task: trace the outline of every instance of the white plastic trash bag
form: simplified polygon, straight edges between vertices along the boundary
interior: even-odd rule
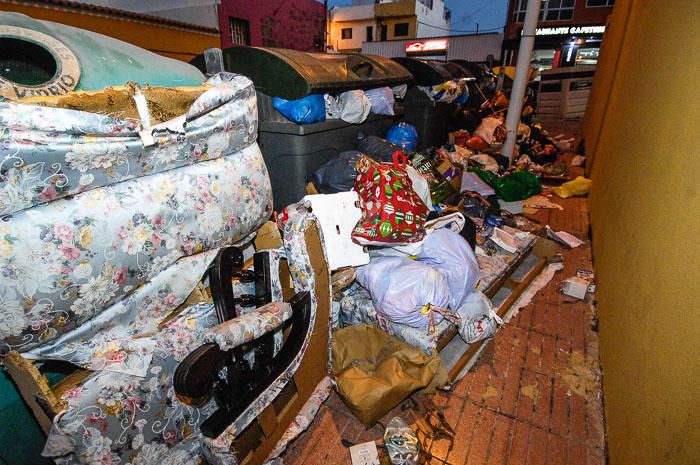
[[[401,84],[396,86],[392,87],[392,91],[397,98],[402,99],[404,98],[407,92],[408,87],[407,84]]]
[[[486,154],[479,153],[471,156],[470,159],[478,164],[483,169],[490,172],[494,173],[498,173],[500,169],[497,161],[492,157]]]
[[[479,137],[485,141],[489,145],[493,144],[497,142],[495,134],[496,130],[501,126],[503,126],[503,122],[499,119],[494,117],[485,117],[479,126],[474,133],[475,136]]]
[[[448,307],[450,301],[449,290],[446,280],[442,273],[429,266],[404,257],[380,257],[372,260],[368,264],[356,269],[357,281],[369,291],[378,313],[393,322],[419,328],[427,328],[430,322],[430,312],[421,310],[428,305],[444,308]],[[442,317],[438,312],[433,312],[436,325],[441,321]]]
[[[432,267],[442,273],[446,279],[450,294],[450,308],[455,309],[460,307],[474,290],[479,279],[479,268],[477,260],[468,242],[457,233],[445,228],[432,231],[424,241],[422,249],[418,257],[418,261]]]
[[[530,138],[531,132],[531,127],[527,125],[522,123],[518,123],[518,129],[517,131],[519,140],[520,139],[526,139]]]
[[[365,91],[365,94],[369,100],[371,105],[371,111],[376,114],[394,116],[394,107],[395,101],[392,89],[388,87],[383,87],[381,88],[376,88]]]
[[[466,343],[471,344],[484,339],[494,336],[498,329],[503,323],[502,319],[497,315],[490,300],[481,291],[474,291],[467,296],[463,303],[456,312],[460,319],[458,326],[458,330],[460,335]]]
[[[339,119],[342,112],[339,103],[338,98],[332,95],[328,94],[324,94],[324,98],[326,115],[326,119]]]
[[[406,171],[411,181],[413,189],[418,195],[428,208],[429,211],[433,211],[434,207],[431,198],[429,183],[416,169],[409,165],[406,166]]]
[[[364,122],[369,114],[371,109],[371,103],[363,91],[359,90],[352,90],[343,93],[337,98],[327,94],[324,97],[326,108],[326,117],[329,119],[341,119],[346,122],[356,124]]]

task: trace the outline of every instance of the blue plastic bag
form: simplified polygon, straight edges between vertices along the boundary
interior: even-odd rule
[[[418,135],[414,126],[405,122],[401,122],[392,126],[387,130],[386,140],[400,146],[405,149],[415,151],[418,139]]]
[[[461,92],[459,96],[455,101],[454,104],[464,105],[466,104],[469,98],[469,91],[467,86],[465,82],[459,81],[458,80],[458,84],[460,88]]]
[[[292,100],[287,100],[277,97],[273,97],[273,107],[290,120],[298,124],[307,124],[325,121],[325,102],[322,94],[312,94],[300,99]]]

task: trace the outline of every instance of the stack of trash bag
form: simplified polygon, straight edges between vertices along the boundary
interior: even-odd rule
[[[358,138],[357,150],[344,152],[314,172],[310,178],[318,191],[327,194],[353,190],[357,195],[358,221],[349,238],[368,250],[369,263],[356,268],[357,283],[367,290],[379,319],[425,331],[447,319],[458,325],[461,320],[457,313],[471,293],[475,292],[479,276],[479,268],[474,251],[477,226],[453,206],[459,203],[463,169],[434,153],[419,153],[411,151],[410,144],[400,145],[375,136]],[[409,126],[397,126],[402,130],[410,130]]]
[[[366,249],[367,258],[364,264],[355,268],[356,280],[341,311],[342,324],[377,323],[381,327],[406,327],[415,332],[425,334],[456,324],[467,343],[492,336],[499,324],[487,298],[476,291],[480,271],[474,248],[481,253],[514,253],[505,225],[532,230],[538,227],[520,215],[502,212],[501,205],[526,199],[541,192],[539,177],[525,170],[508,169],[509,160],[492,147],[498,142],[503,123],[499,118],[487,117],[482,123],[481,137],[462,132],[459,139],[462,144],[416,151],[413,143],[418,136],[410,125],[400,124],[392,127],[385,138],[359,135],[356,150],[345,152],[313,173],[311,179],[319,193],[352,192],[357,194],[358,222],[348,238]],[[521,137],[541,137],[539,132],[524,124],[519,130]]]
[[[387,87],[365,90],[349,90],[338,95],[324,94],[312,94],[296,100],[288,100],[278,97],[273,97],[273,107],[292,122],[299,124],[309,124],[321,122],[327,119],[338,119],[351,124],[359,124],[365,121],[370,113],[394,116],[395,92],[402,92],[402,89],[394,89]]]

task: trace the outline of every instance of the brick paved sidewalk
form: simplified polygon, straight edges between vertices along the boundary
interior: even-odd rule
[[[595,310],[591,305],[559,294],[557,288],[560,281],[575,274],[578,268],[592,270],[590,241],[580,248],[562,251],[565,267],[534,297],[532,302],[499,331],[467,375],[449,392],[415,398],[419,401],[432,402],[441,409],[456,434],[452,450],[445,439],[428,445],[429,452],[438,458],[425,463],[512,465],[605,465],[605,439]],[[310,428],[292,444],[283,458],[286,465],[351,464],[349,453],[341,443],[342,438],[357,443],[382,438],[381,425],[367,430],[355,419],[336,394],[332,393]],[[540,211],[533,217],[557,230],[565,230],[584,240],[588,240],[587,199],[554,199],[564,210]],[[383,425],[394,415],[401,415],[410,424],[415,424],[410,412],[411,402],[407,401],[382,418]]]

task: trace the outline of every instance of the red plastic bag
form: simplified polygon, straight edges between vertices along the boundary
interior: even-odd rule
[[[417,242],[423,239],[425,235],[424,225],[428,214],[428,209],[413,188],[409,177],[405,169],[406,157],[402,152],[398,151],[393,154],[393,165],[379,163],[366,156],[362,157],[356,166],[358,174],[354,187],[359,196],[362,215],[352,233],[352,240],[361,245],[397,245]]]

